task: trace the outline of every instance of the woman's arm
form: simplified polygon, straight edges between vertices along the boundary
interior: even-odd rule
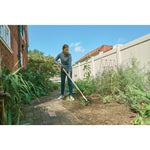
[[[58,54],[54,60],[54,63],[57,64],[58,64],[57,60],[60,58],[60,54]]]
[[[59,63],[56,61],[60,58],[60,54],[58,54],[54,60],[55,65],[56,64],[61,68],[62,67],[60,63]]]

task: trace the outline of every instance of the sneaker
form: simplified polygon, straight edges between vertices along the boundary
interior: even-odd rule
[[[56,99],[61,99],[65,97],[61,95],[62,96],[60,96]]]
[[[73,102],[75,99],[71,96],[70,97],[70,98]]]

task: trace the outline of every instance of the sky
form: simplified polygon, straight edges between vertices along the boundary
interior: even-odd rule
[[[143,36],[150,33],[150,25],[28,25],[29,50],[39,49],[38,50],[45,53],[43,54],[47,56],[49,55],[55,57],[62,51],[62,47],[65,43],[69,45],[69,51],[72,55],[72,64],[73,64],[82,57],[89,52],[93,50],[102,45],[109,45],[113,46],[117,44],[124,44],[134,40]]]

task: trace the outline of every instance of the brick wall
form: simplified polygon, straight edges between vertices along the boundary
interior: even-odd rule
[[[2,56],[2,67],[7,66],[9,70],[16,69],[18,69],[18,65],[17,64],[14,69],[14,66],[17,63],[18,59],[18,25],[8,25],[8,26],[10,30],[10,36],[11,42],[10,40],[11,45],[11,49],[13,53],[10,52],[6,46],[1,40],[0,43],[0,48]],[[28,38],[27,29],[27,25],[23,25],[24,30],[25,34],[25,39],[22,38],[21,33],[20,34],[20,51],[22,52],[23,60],[23,64],[25,70],[27,67],[28,62],[27,53],[27,46]],[[23,51],[22,46],[24,46],[24,50]]]
[[[1,66],[4,67],[4,66],[8,67],[9,70],[12,70],[14,64],[13,61],[13,54],[10,53],[10,52],[2,42],[0,40],[0,47],[2,58]]]
[[[13,58],[12,56],[13,61],[13,65],[14,69],[18,69],[18,65],[15,66],[16,62],[17,64],[18,58],[18,26],[16,25],[9,25],[10,30],[11,34],[10,33],[11,37],[11,48],[13,52]],[[12,71],[12,68],[11,69]]]

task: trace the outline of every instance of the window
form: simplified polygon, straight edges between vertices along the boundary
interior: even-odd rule
[[[23,29],[23,39],[25,39],[25,33]]]
[[[22,50],[24,50],[24,48],[25,48],[23,44],[22,45]]]
[[[10,30],[8,26],[6,25],[0,25],[0,35],[9,47],[10,47]]]
[[[22,34],[23,30],[23,25],[20,25],[20,31]]]
[[[23,39],[25,39],[25,31],[24,33],[23,25],[20,25],[20,31]]]
[[[21,55],[20,60],[21,58],[20,62],[21,60],[21,66],[23,66],[23,59],[22,52],[20,52],[20,57]]]

